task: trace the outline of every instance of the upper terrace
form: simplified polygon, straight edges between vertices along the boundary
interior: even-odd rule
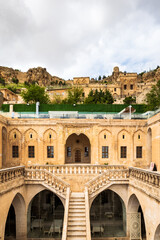
[[[82,105],[77,104],[69,105],[70,104],[58,105],[49,105],[41,104],[36,106],[35,104],[18,104],[12,105],[4,104],[2,108],[1,114],[9,117],[16,118],[47,118],[74,119],[147,119],[154,115],[158,113],[158,111],[154,111],[146,112],[146,105],[134,105],[130,106],[122,104],[117,105],[93,104],[80,104]]]

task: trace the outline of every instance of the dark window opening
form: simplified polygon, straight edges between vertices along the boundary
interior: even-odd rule
[[[115,93],[116,92],[116,88],[114,88]]]
[[[54,158],[54,147],[52,146],[47,146],[47,158]]]
[[[28,146],[28,157],[30,158],[34,158],[35,156],[35,151],[34,146]]]
[[[109,147],[107,146],[102,146],[102,158],[108,158],[109,156]]]
[[[138,139],[140,139],[140,135],[138,135]]]
[[[122,135],[122,138],[125,139],[125,135]]]
[[[84,153],[85,157],[87,157],[89,156],[89,148],[87,147],[85,147],[85,155]]]
[[[67,147],[67,157],[71,157],[71,147]]]
[[[106,139],[106,135],[104,135],[104,139]]]
[[[50,133],[49,136],[50,140],[52,137],[52,135]]]
[[[136,149],[136,158],[142,158],[142,146],[137,146]]]
[[[16,135],[15,133],[14,136],[15,140],[17,136]]]
[[[30,138],[32,138],[32,134],[30,134]]]
[[[12,146],[12,157],[14,158],[18,158],[19,156],[19,151],[18,146]]]
[[[125,146],[121,146],[121,158],[126,158],[127,156],[127,147]]]
[[[124,86],[124,90],[126,90],[127,89],[127,85],[125,84]]]
[[[133,90],[133,84],[131,84],[130,87],[131,90]]]

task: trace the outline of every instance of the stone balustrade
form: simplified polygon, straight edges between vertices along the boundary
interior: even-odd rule
[[[109,184],[113,181],[120,181],[129,180],[129,170],[127,169],[109,169],[108,171],[103,173],[99,175],[93,179],[91,180],[87,183],[85,185],[88,189],[88,191],[89,195],[93,195],[98,190],[104,186],[105,186]]]
[[[100,165],[82,164],[66,164],[64,165],[30,165],[29,164],[28,169],[34,169],[41,170],[45,169],[50,172],[57,175],[62,174],[99,174],[106,172],[109,170],[120,170],[125,169],[127,168],[123,165]]]
[[[28,180],[36,182],[42,182],[55,190],[63,197],[65,198],[66,193],[67,189],[67,187],[70,187],[70,185],[61,179],[45,169],[30,169],[26,168],[25,171],[25,178],[26,182]]]
[[[160,187],[160,172],[155,172],[143,169],[131,167],[130,166],[129,171],[130,178],[133,178],[148,184],[153,186],[156,187]]]
[[[20,166],[16,167],[1,169],[0,172],[0,183],[4,183],[10,181],[14,179],[16,179],[20,177],[24,177],[25,169],[25,167],[23,166]]]

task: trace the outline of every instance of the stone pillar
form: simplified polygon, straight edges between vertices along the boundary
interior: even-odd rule
[[[19,217],[18,218],[16,214],[16,240],[27,240],[27,214],[22,214],[21,209],[18,214]]]

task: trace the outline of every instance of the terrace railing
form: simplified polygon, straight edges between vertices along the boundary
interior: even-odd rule
[[[127,168],[123,165],[100,165],[82,164],[66,164],[64,165],[30,165],[29,164],[28,169],[42,170],[45,169],[50,172],[57,175],[64,174],[79,174],[83,175],[88,174],[101,174],[106,172],[109,170],[122,170]]]

